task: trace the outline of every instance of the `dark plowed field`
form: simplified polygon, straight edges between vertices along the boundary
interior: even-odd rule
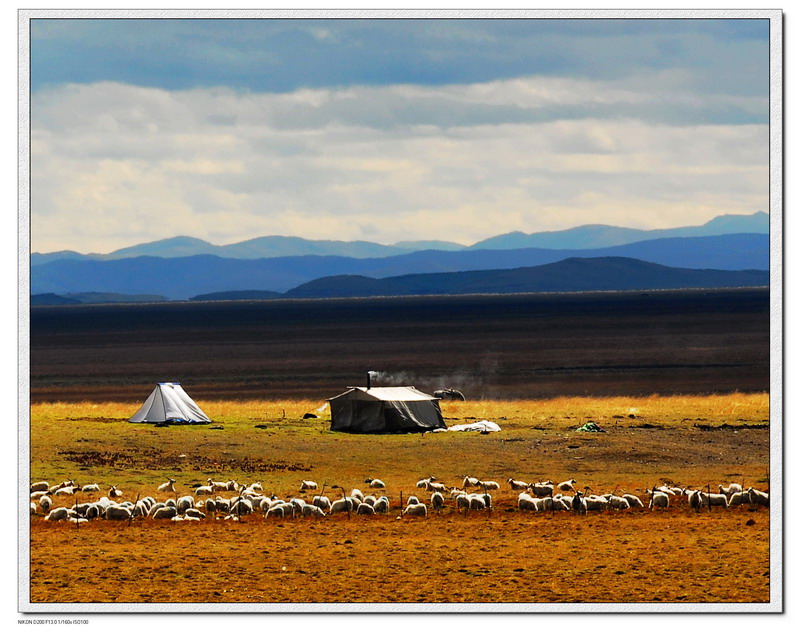
[[[33,401],[136,400],[148,394],[153,381],[183,381],[195,398],[322,398],[336,395],[347,385],[363,385],[367,369],[388,373],[380,384],[409,383],[425,390],[448,386],[463,390],[471,398],[534,398],[573,395],[593,396],[765,391],[769,389],[769,296],[767,288],[642,292],[226,302],[43,307],[31,310],[31,395]]]

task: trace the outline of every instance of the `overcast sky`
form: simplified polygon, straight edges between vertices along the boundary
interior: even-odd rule
[[[368,240],[386,243],[414,239],[444,239],[468,244],[503,232],[556,230],[593,222],[651,229],[704,223],[718,214],[768,211],[769,34],[766,20],[35,20],[31,24],[31,251],[101,252],[156,239],[188,234],[221,245],[265,235],[294,235],[315,239]]]

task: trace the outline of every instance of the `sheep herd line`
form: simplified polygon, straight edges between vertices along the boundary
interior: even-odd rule
[[[159,501],[153,496],[123,500],[124,493],[113,484],[100,498],[78,502],[78,495],[95,496],[102,492],[99,484],[78,486],[71,480],[54,485],[42,480],[31,485],[30,516],[41,516],[48,522],[67,521],[78,525],[96,519],[131,522],[135,519],[167,520],[175,522],[211,519],[240,521],[244,516],[259,515],[266,519],[308,517],[322,518],[333,514],[362,515],[388,514],[398,509],[398,519],[407,516],[427,517],[432,510],[438,513],[448,509],[466,513],[473,511],[493,511],[492,492],[501,492],[501,483],[465,476],[459,486],[449,486],[430,476],[417,482],[415,486],[431,496],[422,501],[417,495],[401,496],[393,508],[383,481],[369,477],[364,481],[371,494],[354,488],[347,495],[341,486],[330,485],[338,497],[329,498],[315,481],[301,480],[299,487],[301,497],[281,498],[273,494],[265,495],[261,482],[241,486],[235,481],[214,481],[209,478],[206,485],[195,486],[192,493],[180,496],[175,487],[176,480],[171,478],[157,488],[156,496],[167,497]],[[665,510],[680,502],[695,511],[747,505],[756,508],[769,505],[769,493],[735,483],[717,486],[718,491],[712,493],[710,484],[705,490],[665,485],[655,486],[642,492],[643,496],[618,490],[601,494],[589,493],[591,488],[576,489],[577,481],[572,479],[556,484],[549,480],[532,483],[510,478],[506,481],[510,493],[517,493],[516,507],[518,511],[543,512],[565,511],[580,514],[641,509]],[[58,500],[66,501],[64,505],[55,506]]]

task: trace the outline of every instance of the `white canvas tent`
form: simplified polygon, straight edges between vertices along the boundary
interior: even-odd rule
[[[134,423],[190,424],[205,424],[211,421],[208,417],[177,382],[163,382],[158,384],[141,407],[128,421]]]

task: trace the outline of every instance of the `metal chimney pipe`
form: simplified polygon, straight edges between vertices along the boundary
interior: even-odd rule
[[[369,390],[371,387],[371,373],[369,370],[367,373],[367,389]]]

